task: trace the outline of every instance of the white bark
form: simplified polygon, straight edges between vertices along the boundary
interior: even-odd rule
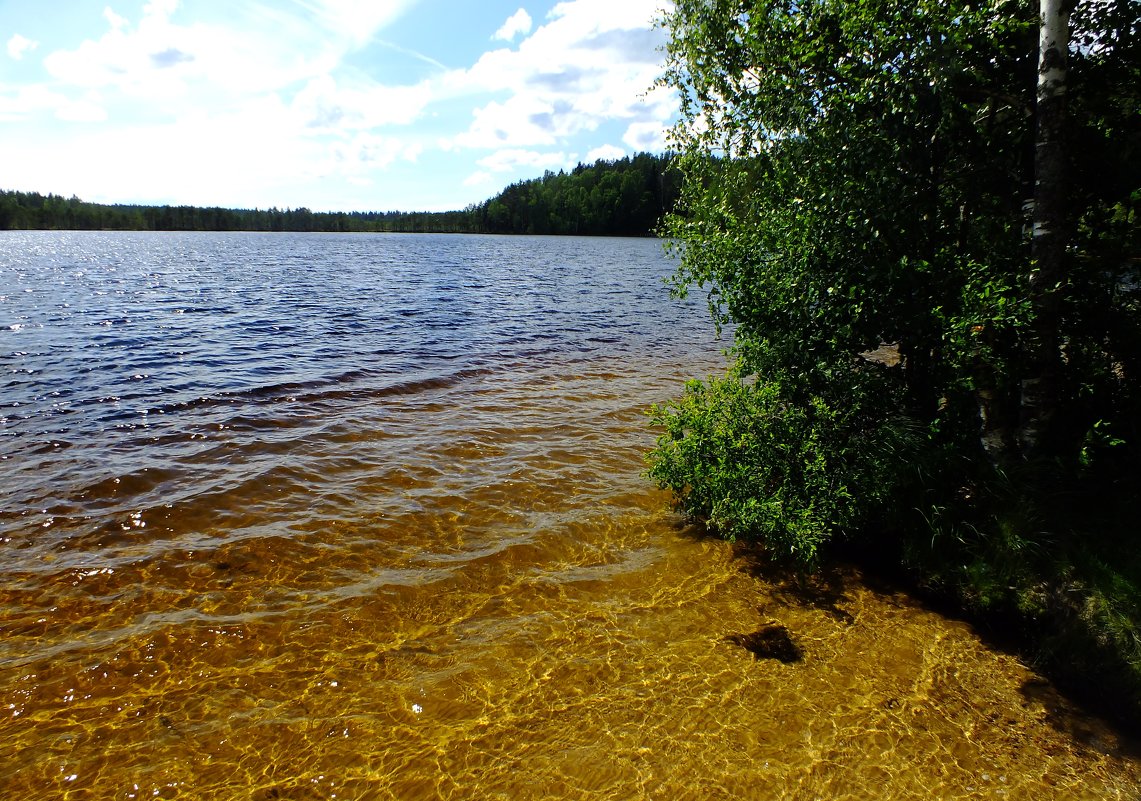
[[[1069,45],[1069,18],[1074,0],[1040,0],[1040,42],[1036,116],[1037,120],[1033,230],[1031,253],[1030,291],[1035,320],[1028,345],[1029,373],[1022,382],[1022,418],[1018,438],[1024,455],[1034,456],[1042,450],[1043,436],[1047,434],[1060,402],[1060,362],[1058,329],[1060,320],[1060,293],[1065,280],[1064,264],[1066,244],[1065,229],[1066,159],[1064,138],[1065,126],[1066,59]]]

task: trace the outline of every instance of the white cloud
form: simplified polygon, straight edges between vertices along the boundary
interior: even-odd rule
[[[165,17],[170,17],[178,8],[180,4],[180,0],[150,0],[144,7],[144,14]]]
[[[384,169],[398,160],[415,161],[422,152],[422,147],[417,143],[408,143],[399,138],[362,133],[347,141],[334,143],[329,146],[327,156],[322,165],[322,172],[328,174],[335,173],[353,180],[362,174],[373,170]]]
[[[0,87],[0,122],[20,124],[0,126],[0,172],[10,184],[103,200],[232,205],[305,205],[315,208],[377,208],[389,202],[408,207],[452,208],[504,179],[503,175],[566,168],[601,139],[614,143],[590,150],[589,159],[622,157],[629,149],[649,149],[676,114],[676,97],[668,90],[649,90],[658,74],[663,33],[650,28],[657,0],[567,0],[536,22],[521,8],[500,27],[501,42],[464,69],[447,69],[436,58],[448,59],[427,39],[405,47],[384,41],[379,32],[418,0],[243,0],[218,4],[146,0],[107,8],[88,37],[46,55],[41,84]],[[396,85],[387,69],[393,63],[415,65],[403,73],[419,83]],[[436,162],[430,153],[442,150],[450,154]]]
[[[74,101],[69,100],[59,105],[55,112],[56,117],[62,120],[70,122],[105,122],[108,118],[108,114],[99,101],[97,93],[90,93],[82,99]]]
[[[108,7],[104,13],[109,27],[100,38],[86,40],[74,49],[54,52],[44,62],[50,74],[62,82],[82,87],[111,87],[131,96],[160,102],[171,98],[184,109],[188,98],[202,93],[214,101],[245,95],[281,91],[299,82],[332,72],[348,53],[364,44],[411,5],[414,0],[310,0],[298,5],[308,13],[301,15],[255,3],[236,6],[232,18],[219,22],[179,22],[179,0],[151,0],[144,8],[136,26]]]
[[[612,145],[606,144],[589,151],[586,156],[586,163],[590,164],[600,160],[614,161],[622,158],[627,155],[626,151],[621,148]]]
[[[160,109],[185,109],[196,91],[206,97],[206,101],[214,104],[245,93],[261,93],[278,90],[335,64],[335,57],[324,48],[296,39],[297,32],[268,26],[244,30],[239,27],[197,22],[186,26],[171,20],[178,3],[168,0],[155,0],[144,7],[141,19],[135,28],[111,11],[108,15],[109,28],[99,39],[88,39],[74,49],[54,52],[44,60],[49,74],[64,84],[88,88],[108,88],[136,99],[148,100]],[[297,56],[299,52],[314,53],[308,59]]]
[[[464,180],[462,185],[466,187],[475,187],[488,185],[492,182],[493,177],[490,173],[483,171],[477,171],[469,176]]]
[[[66,97],[40,86],[30,86],[22,88],[13,95],[8,96],[0,95],[0,121],[12,122],[20,120],[38,111],[52,111],[67,101]]]
[[[376,32],[391,23],[413,4],[413,0],[315,0],[315,13],[322,24],[334,34],[348,38],[358,47],[368,42]]]
[[[641,141],[648,141],[647,129],[666,127],[677,110],[672,91],[651,88],[660,71],[660,55],[655,48],[663,42],[664,33],[652,27],[661,0],[571,0],[554,6],[545,24],[519,43],[517,49],[498,49],[484,54],[470,69],[453,71],[441,80],[440,93],[472,96],[481,93],[508,94],[473,110],[469,128],[452,139],[456,147],[493,149],[558,146],[570,137],[597,129],[604,121],[616,119],[639,125],[635,132]]]
[[[563,152],[549,153],[520,149],[504,149],[478,160],[478,164],[493,172],[509,172],[522,167],[526,167],[536,171],[543,169],[568,166],[573,159]]]
[[[24,55],[38,47],[39,43],[29,39],[17,33],[10,38],[7,43],[7,51],[9,56],[15,60],[21,60]]]
[[[107,114],[101,103],[101,97],[96,93],[88,93],[77,100],[42,86],[33,85],[22,88],[12,96],[0,96],[0,121],[11,122],[19,122],[40,113],[47,113],[60,120],[71,122],[100,122],[107,119]]]
[[[325,75],[312,79],[295,97],[292,104],[297,116],[297,123],[312,133],[332,133],[365,130],[393,125],[407,125],[419,117],[431,96],[422,86],[388,87],[376,84],[355,84],[339,85],[333,77]]]
[[[639,151],[658,151],[666,149],[667,144],[666,137],[666,128],[661,122],[640,122],[631,124],[623,136],[623,140],[631,149]]]
[[[268,196],[282,205],[293,198],[284,198],[279,188],[299,176],[314,181],[337,171],[332,152],[321,143],[280,135],[290,120],[289,109],[270,96],[238,112],[219,116],[194,112],[177,121],[120,128],[104,126],[87,133],[76,147],[59,148],[55,142],[44,142],[28,149],[23,160],[0,158],[0,166],[16,186],[60,187],[94,201],[107,197],[108,188],[127,189],[130,198],[159,202],[174,201],[199,205],[253,206]],[[293,205],[304,205],[306,201],[297,197]]]
[[[455,143],[462,147],[487,149],[502,148],[510,146],[519,147],[548,146],[555,145],[559,136],[569,136],[583,129],[575,124],[581,119],[573,115],[556,115],[554,105],[539,96],[518,94],[501,103],[495,101],[473,111],[474,120],[468,130],[455,137]]]
[[[45,149],[29,168],[45,177],[20,182],[28,186],[62,186],[96,200],[110,187],[127,188],[133,198],[162,201],[176,191],[180,202],[234,205],[269,196],[282,205],[284,188],[331,177],[358,186],[368,185],[372,175],[399,162],[416,161],[424,146],[408,136],[386,135],[386,127],[407,125],[421,115],[432,94],[421,87],[388,87],[355,70],[338,70],[348,52],[407,7],[410,0],[308,0],[290,13],[253,2],[232,7],[231,18],[212,21],[185,18],[177,0],[150,0],[131,21],[106,8],[102,31],[74,47],[49,54],[44,63],[53,83],[27,87],[18,93],[0,91],[0,121],[51,117],[74,122],[103,122],[112,108],[125,124],[105,133],[86,133],[82,148],[63,148],[101,153],[99,160],[49,157]],[[2,164],[0,171],[18,177],[17,165]],[[317,199],[300,198],[298,203],[313,204]]]
[[[666,0],[624,0],[620,3],[613,0],[566,0],[555,5],[547,17],[554,19],[562,17],[575,18],[581,21],[597,20],[598,24],[609,28],[630,29],[642,28],[653,24],[667,5],[673,5]]]
[[[106,7],[103,13],[104,17],[113,30],[120,30],[125,28],[129,25],[129,21],[115,12],[112,8]]]
[[[525,35],[531,31],[532,25],[532,19],[525,9],[520,8],[510,17],[506,21],[496,32],[492,38],[496,40],[511,41],[518,35]]]

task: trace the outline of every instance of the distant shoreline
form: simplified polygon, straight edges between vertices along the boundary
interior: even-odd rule
[[[660,235],[655,232],[640,234],[616,234],[572,233],[568,234],[536,233],[508,233],[477,231],[433,230],[429,229],[417,230],[291,230],[222,229],[216,230],[199,229],[105,228],[14,228],[0,229],[0,235],[7,233],[53,232],[80,233],[150,233],[161,234],[174,233],[227,234],[242,233],[274,235],[303,233],[312,234],[390,234],[400,236],[409,235],[482,236],[496,237],[573,238],[579,237],[631,239],[661,239]]]
[[[653,236],[663,216],[674,208],[680,186],[680,176],[671,168],[672,156],[641,153],[632,157],[578,166],[571,171],[547,172],[542,177],[512,184],[488,201],[459,210],[439,212],[314,212],[307,208],[238,209],[217,207],[128,205],[88,203],[80,198],[30,192],[0,191],[0,230],[197,231],[233,232],[426,233],[616,236]]]

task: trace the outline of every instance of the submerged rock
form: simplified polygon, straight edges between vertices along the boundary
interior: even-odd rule
[[[729,635],[726,640],[747,650],[757,659],[776,659],[786,664],[801,661],[804,655],[802,650],[793,639],[784,625],[776,623],[771,623],[752,633]]]

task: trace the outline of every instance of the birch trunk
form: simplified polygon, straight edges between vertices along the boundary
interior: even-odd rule
[[[1030,297],[1034,312],[1034,321],[1028,345],[1029,369],[1021,388],[1021,421],[1018,438],[1023,456],[1033,458],[1048,454],[1053,448],[1051,433],[1060,402],[1061,364],[1059,333],[1061,295],[1066,278],[1064,265],[1067,242],[1065,228],[1066,157],[1064,140],[1067,58],[1069,39],[1069,17],[1075,0],[1040,0],[1040,43],[1037,93],[1034,209],[1031,250]]]

